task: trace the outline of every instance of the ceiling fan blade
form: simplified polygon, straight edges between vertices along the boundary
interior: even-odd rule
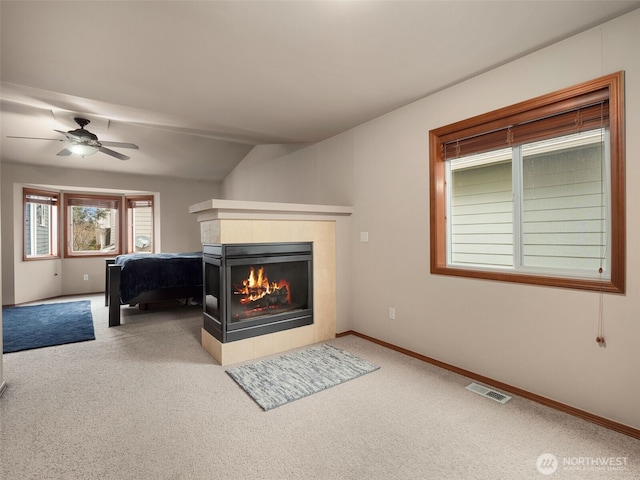
[[[44,138],[36,137],[30,137],[12,136],[7,136],[7,138],[26,139],[46,140],[57,141],[63,141],[65,140],[57,139]]]
[[[77,141],[81,140],[79,138],[64,131],[54,129],[54,131],[63,135],[69,140],[72,141]]]
[[[119,159],[122,160],[128,160],[131,158],[127,156],[119,153],[102,146],[98,148],[98,150],[104,153]]]
[[[101,140],[100,142],[102,145],[114,147],[124,148],[139,149],[137,145],[130,143],[117,142],[109,141],[103,141]]]
[[[66,148],[57,153],[58,156],[68,156],[72,154],[72,152]]]

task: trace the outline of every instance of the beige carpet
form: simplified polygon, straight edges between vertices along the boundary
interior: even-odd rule
[[[196,307],[145,312],[126,310],[121,327],[109,329],[103,296],[91,296],[97,340],[4,355],[4,377],[9,386],[0,400],[0,479],[27,479],[368,479],[590,479],[637,480],[640,476],[640,441],[516,397],[504,405],[465,390],[467,379],[350,335],[329,343],[382,367],[372,373],[265,413],[199,345],[201,314]],[[560,464],[554,474],[543,475],[536,469],[537,458],[551,452]],[[592,464],[614,458],[626,464],[614,471]]]

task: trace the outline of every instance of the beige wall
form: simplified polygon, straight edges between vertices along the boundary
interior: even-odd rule
[[[2,164],[2,294],[3,305],[17,304],[49,297],[104,291],[104,259],[98,258],[78,259],[80,258],[23,262],[22,257],[22,231],[23,225],[22,202],[22,185],[48,185],[63,190],[81,187],[94,192],[107,191],[153,192],[156,196],[156,208],[160,212],[156,227],[157,243],[163,252],[178,252],[201,250],[199,224],[188,212],[188,206],[220,195],[220,183],[136,175],[122,175],[84,171]],[[89,275],[89,281],[82,280],[84,273]]]
[[[640,57],[631,45],[640,45],[640,9],[632,13],[438,93],[313,146],[278,156],[275,147],[263,147],[252,152],[223,183],[223,193],[227,199],[354,205],[355,212],[337,244],[341,281],[348,292],[347,319],[338,319],[338,331],[351,329],[635,428],[640,428],[640,252],[634,246],[640,244],[640,220],[635,211],[640,203],[640,190],[634,187],[640,180],[640,136],[634,133],[640,131]],[[428,130],[620,70],[626,70],[627,236],[627,295],[604,295],[604,329],[608,347],[600,348],[596,342],[599,293],[430,275],[429,269]],[[360,243],[360,232],[369,232],[369,243]],[[396,320],[388,320],[389,307],[396,308]]]
[[[353,200],[354,172],[353,167],[352,136],[347,134],[334,137],[329,141],[309,147],[302,145],[266,145],[256,146],[230,174],[224,181],[222,187],[222,198],[229,200],[243,200],[275,202],[318,204],[352,206]],[[352,219],[348,218],[336,218],[336,284],[337,288],[336,305],[336,320],[337,332],[343,332],[351,329],[352,283],[350,273],[352,250]]]

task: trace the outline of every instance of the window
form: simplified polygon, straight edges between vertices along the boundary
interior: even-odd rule
[[[142,252],[154,252],[154,239],[153,208],[153,196],[147,195],[145,196],[137,196],[125,197],[125,202],[127,206],[127,253]]]
[[[430,183],[431,269],[432,273],[624,293],[625,269],[625,197],[623,125],[623,76],[620,72],[602,78],[434,130],[430,132]]]
[[[24,235],[24,259],[37,259],[58,258],[58,248],[58,213],[59,195],[55,193],[30,189],[23,189],[24,221],[25,226]]]
[[[88,256],[105,255],[112,256],[120,253],[120,211],[121,197],[77,194],[65,194],[66,227],[65,232],[66,256]]]

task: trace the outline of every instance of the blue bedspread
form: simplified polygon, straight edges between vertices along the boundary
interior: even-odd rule
[[[169,253],[147,254],[129,254],[117,256],[114,263],[122,267],[121,276],[120,297],[122,303],[128,303],[142,293],[164,288],[197,287],[203,284],[202,252],[192,253]]]

